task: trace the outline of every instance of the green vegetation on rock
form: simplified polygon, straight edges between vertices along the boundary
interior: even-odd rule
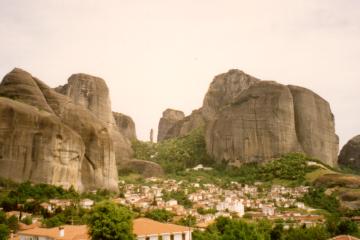
[[[206,151],[206,146],[203,128],[198,128],[200,129],[193,130],[190,134],[183,137],[175,138],[167,140],[157,143],[134,141],[132,146],[135,154],[134,158],[153,161],[161,165],[164,169],[166,173],[175,173],[179,171],[184,170],[187,168],[193,167],[199,164],[203,164],[208,165],[213,163],[213,161]]]

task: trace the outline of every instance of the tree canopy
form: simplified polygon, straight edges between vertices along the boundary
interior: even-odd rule
[[[93,240],[134,240],[135,238],[133,234],[133,216],[132,212],[128,209],[122,206],[118,206],[110,201],[105,201],[98,204],[94,207],[89,215],[88,223],[89,227],[89,231],[91,236]]]

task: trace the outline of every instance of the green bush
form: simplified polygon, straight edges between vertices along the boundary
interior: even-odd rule
[[[330,195],[326,195],[325,193],[325,189],[323,188],[311,188],[308,193],[307,193],[303,196],[302,201],[309,206],[316,208],[327,210],[330,213],[338,213],[339,211],[340,204],[338,200],[334,194]]]
[[[154,209],[156,210],[152,210],[145,213],[145,217],[161,222],[170,222],[174,216],[174,214],[173,213],[168,211],[164,209]]]

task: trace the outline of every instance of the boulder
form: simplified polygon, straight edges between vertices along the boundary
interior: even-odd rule
[[[345,166],[351,168],[351,169],[360,170],[360,135],[358,135],[353,138],[346,143],[341,150],[340,153],[338,160],[339,165]]]
[[[175,126],[176,123],[181,120],[185,118],[185,114],[182,112],[177,110],[171,109],[166,109],[163,113],[162,118],[161,118],[158,126],[158,130],[157,141],[159,142],[167,138],[168,131]]]
[[[136,134],[136,129],[135,124],[132,118],[124,114],[116,112],[113,112],[113,114],[115,121],[116,125],[118,129],[127,139],[131,140],[135,140],[137,139]]]

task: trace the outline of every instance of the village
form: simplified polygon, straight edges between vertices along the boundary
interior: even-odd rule
[[[257,183],[253,185],[242,184],[234,182],[231,183],[230,189],[224,189],[212,184],[187,183],[187,182],[170,179],[148,178],[145,184],[140,185],[121,182],[124,191],[122,198],[113,199],[118,203],[137,209],[144,213],[156,209],[164,209],[174,214],[178,218],[192,216],[196,218],[196,226],[200,228],[205,228],[217,218],[221,216],[228,217],[237,217],[251,219],[266,219],[283,223],[285,228],[289,228],[292,226],[313,226],[323,223],[325,219],[322,215],[316,213],[316,209],[305,206],[305,204],[297,200],[308,192],[308,187],[304,186],[295,187],[291,188],[278,185],[274,185],[269,189],[263,189],[260,187],[261,183]],[[170,192],[183,192],[191,203],[191,206],[185,207],[176,199],[167,199]]]

